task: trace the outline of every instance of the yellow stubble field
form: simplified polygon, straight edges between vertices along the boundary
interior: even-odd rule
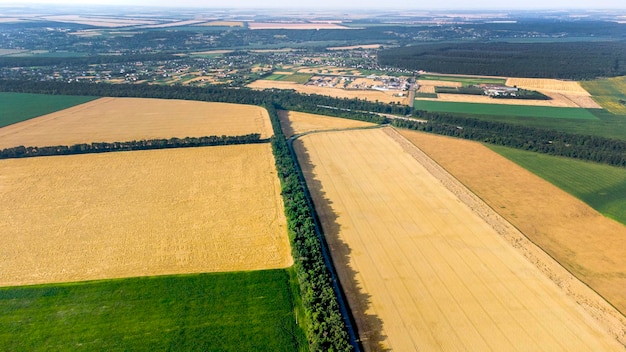
[[[324,228],[341,281],[356,319],[361,339],[367,351],[387,350],[400,351],[439,350],[511,351],[516,350],[550,351],[563,350],[623,350],[623,346],[603,330],[572,300],[519,253],[479,216],[461,201],[385,131],[376,129],[311,134],[302,137],[294,143]]]
[[[314,114],[281,110],[278,113],[284,133],[287,138],[293,135],[313,131],[353,128],[362,127],[374,126],[375,124],[367,122],[340,118],[331,117]]]
[[[500,214],[576,276],[590,286],[626,315],[626,258],[623,253],[626,246],[626,226],[603,216],[583,202],[505,158],[479,143],[400,129],[401,134],[406,137],[457,178]]]
[[[250,270],[288,267],[292,263],[279,184],[269,143],[245,145],[124,152],[0,160],[0,171],[0,286],[9,286],[151,275]]]
[[[273,134],[267,111],[261,107],[248,105],[177,100],[133,98],[101,98],[84,104],[5,127],[0,130],[0,148],[19,146],[41,146],[70,145],[82,143],[127,141],[145,139],[195,137],[217,135],[244,135],[254,133],[260,133],[262,138],[268,138]]]

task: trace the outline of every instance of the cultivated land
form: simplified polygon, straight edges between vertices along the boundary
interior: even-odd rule
[[[127,152],[0,160],[0,205],[1,231],[0,245],[3,255],[0,286],[6,286],[153,275],[250,270],[288,267],[292,264],[279,183],[270,144],[243,145]]]
[[[497,154],[479,143],[410,131],[399,131],[475,193],[501,215],[577,277],[590,286],[624,314],[626,310],[626,258],[623,254],[626,247],[626,226],[603,216],[586,204],[512,162]]]
[[[488,147],[493,150],[580,199],[603,214],[626,225],[626,168],[619,167],[538,153],[492,145]]]
[[[582,86],[592,94],[594,99],[607,110],[614,114],[621,115],[626,115],[626,76],[621,77],[605,78],[581,82]]]
[[[278,112],[284,134],[288,138],[295,134],[297,134],[314,131],[352,128],[374,126],[375,124],[367,122],[331,117],[321,115],[290,111],[285,111],[283,110]]]
[[[265,271],[150,277],[54,285],[0,288],[0,345],[7,351],[156,351],[297,351],[307,344],[296,326],[288,273],[284,270]]]
[[[355,314],[361,337],[367,351],[390,349],[397,351],[430,350],[560,350],[624,350],[622,346],[612,337],[602,331],[588,315],[498,234],[495,230],[428,171],[407,148],[408,142],[403,146],[383,130],[360,130],[356,131],[327,132],[303,136],[294,144],[300,159],[344,288]]]
[[[177,100],[132,98],[101,98],[91,102],[2,128],[0,132],[0,148],[20,146],[36,146],[72,145],[81,143],[127,141],[144,139],[197,137],[215,135],[244,135],[254,133],[260,133],[262,138],[268,138],[273,134],[266,110],[258,106]]]
[[[571,107],[537,106],[525,105],[523,100],[515,101],[516,106],[510,103],[512,99],[508,99],[504,104],[497,101],[505,99],[494,99],[487,97],[475,96],[481,100],[489,101],[489,103],[446,101],[439,99],[420,98],[415,101],[415,108],[423,110],[439,112],[462,113],[485,115],[523,117],[558,118],[566,119],[587,120],[599,120],[596,116],[586,109]],[[468,95],[469,99],[463,98],[457,100],[480,100]],[[449,94],[440,94],[441,97]],[[461,97],[464,95],[454,95]],[[455,98],[450,99],[455,101]]]
[[[46,114],[65,109],[97,99],[96,97],[51,95],[37,94],[18,93],[0,92],[0,121],[0,127],[6,126]]]
[[[292,89],[300,93],[312,94],[316,94],[340,98],[357,98],[372,101],[377,101],[385,103],[394,103],[407,104],[409,98],[393,96],[394,92],[388,91],[386,92],[370,90],[349,90],[338,88],[332,88],[312,86],[304,86],[306,85],[291,82],[270,80],[258,80],[248,85],[247,87],[255,89],[268,89],[272,88],[281,89]]]

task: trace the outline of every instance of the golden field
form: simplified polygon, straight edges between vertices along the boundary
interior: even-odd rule
[[[626,260],[624,253],[626,246],[626,226],[603,216],[581,201],[496,153],[479,143],[404,130],[400,130],[401,134],[410,140],[449,172],[451,173],[531,240],[548,253],[578,278],[590,286],[624,314],[626,313]]]
[[[278,113],[283,131],[283,132],[287,138],[297,134],[314,131],[354,128],[361,127],[374,126],[375,124],[361,121],[339,118],[307,113],[280,110]]]
[[[2,259],[0,266],[0,286],[7,286],[154,275],[251,270],[289,267],[292,262],[280,189],[270,145],[266,144],[245,145],[124,152],[0,160],[0,244]]]
[[[216,135],[243,135],[260,132],[262,138],[268,138],[273,134],[267,111],[259,106],[177,100],[130,98],[101,98],[91,102],[8,126],[0,129],[0,148],[22,146],[41,146],[70,145],[82,143],[127,141],[145,139],[197,137]]]
[[[294,144],[323,226],[342,285],[346,291],[366,351],[391,350],[395,351],[448,350],[502,351],[515,350],[623,351],[624,346],[606,332],[539,270],[499,235],[497,231],[430,172],[415,156],[419,151],[404,139],[404,145],[383,129],[314,133],[301,137]]]
[[[554,79],[526,78],[507,78],[506,85],[511,87],[516,86],[523,89],[545,91],[553,91],[561,93],[565,92],[582,94],[585,95],[590,95],[577,81],[566,81]]]

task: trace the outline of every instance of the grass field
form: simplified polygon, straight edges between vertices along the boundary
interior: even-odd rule
[[[506,116],[513,117],[528,117],[551,118],[565,119],[586,120],[597,120],[598,118],[587,109],[575,108],[566,108],[542,106],[513,105],[503,104],[460,103],[454,102],[445,102],[425,100],[416,100],[414,107],[417,109],[437,112],[460,113],[479,115]]]
[[[19,146],[40,146],[71,145],[81,143],[127,141],[144,139],[197,137],[216,135],[244,135],[254,133],[260,133],[262,138],[268,138],[273,134],[267,111],[261,107],[249,105],[176,100],[132,98],[101,98],[94,101],[16,124],[0,129],[0,148]]]
[[[296,83],[303,84],[309,81],[313,76],[314,75],[310,74],[292,73],[294,74],[273,74],[269,76],[263,78],[263,79],[268,80],[274,80],[279,81],[292,82]]]
[[[2,127],[43,115],[65,109],[97,99],[97,97],[77,96],[67,96],[36,94],[18,93],[0,92],[0,127]]]
[[[463,86],[473,85],[480,84],[500,84],[504,85],[507,79],[501,78],[473,77],[469,76],[438,75],[423,74],[418,77],[419,80],[449,81],[450,82],[459,82],[463,84]]]
[[[623,350],[623,346],[602,330],[568,297],[541,272],[522,256],[476,213],[449,190],[408,151],[382,129],[372,129],[311,134],[301,137],[294,144],[325,232],[339,276],[354,314],[366,351],[391,350],[395,351],[512,350]]]
[[[602,107],[614,114],[621,115],[626,115],[626,76],[620,77],[606,78],[589,81],[584,81],[580,83],[593,97]]]
[[[257,144],[110,153],[0,160],[0,203],[2,266],[0,272],[0,286],[7,286],[157,275],[287,268],[292,262],[280,189],[270,144]]]
[[[491,149],[495,151],[578,198],[600,212],[626,225],[626,169],[622,168],[565,158],[557,157],[498,146],[490,145]]]
[[[289,273],[285,270],[264,271],[136,278],[67,284],[0,288],[0,346],[7,351],[276,351],[297,351],[307,344],[302,332],[296,325]]]

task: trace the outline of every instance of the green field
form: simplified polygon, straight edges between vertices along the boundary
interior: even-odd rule
[[[302,351],[309,348],[303,333],[296,325],[293,302],[292,284],[288,270],[150,277],[52,285],[0,288],[0,345],[4,351]]]
[[[626,225],[626,168],[617,167],[536,153],[492,145],[486,145],[491,149],[548,181],[567,192],[580,199],[604,215],[622,223]]]
[[[587,109],[577,108],[567,108],[536,106],[514,105],[498,104],[466,103],[415,100],[414,109],[438,112],[461,113],[480,115],[505,116],[514,117],[530,117],[551,118],[584,120],[597,120],[598,118]]]
[[[626,76],[620,77],[598,79],[590,81],[584,81],[580,82],[583,88],[589,92],[593,96],[594,100],[611,113],[621,115],[626,115]]]
[[[282,81],[293,82],[303,84],[307,82],[311,79],[312,75],[310,74],[295,73],[293,74],[271,74],[263,79],[270,80]]]
[[[506,83],[506,79],[492,78],[479,77],[463,76],[439,75],[424,74],[426,75],[421,75],[416,79],[421,80],[431,80],[440,81],[459,82],[463,84],[463,86],[482,84],[499,84],[503,85]]]
[[[18,93],[0,92],[0,128],[5,126],[64,109],[96,99],[98,97],[76,96],[68,96],[37,94]]]

